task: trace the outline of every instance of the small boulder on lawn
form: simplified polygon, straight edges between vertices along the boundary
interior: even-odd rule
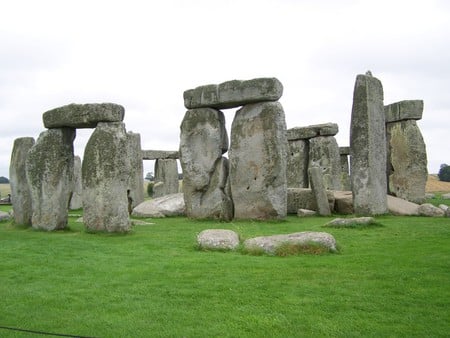
[[[161,218],[168,216],[185,216],[185,205],[184,200],[183,193],[174,193],[176,194],[171,194],[145,201],[135,207],[132,212],[132,216],[146,218],[146,217]]]
[[[207,229],[198,234],[197,239],[198,247],[204,250],[233,250],[237,248],[239,244],[239,237],[237,233],[231,230],[221,229]]]
[[[307,217],[316,216],[317,214],[317,212],[312,210],[307,209],[303,209],[299,208],[297,213],[298,217]]]
[[[358,217],[354,218],[336,218],[329,222],[324,225],[326,227],[356,227],[372,225],[376,224],[375,219],[372,217]]]
[[[5,221],[10,220],[11,217],[10,216],[8,213],[1,211],[0,212],[0,221]]]
[[[286,244],[291,245],[307,245],[313,243],[325,247],[331,252],[337,252],[336,244],[336,240],[331,234],[324,232],[313,232],[305,231],[307,232],[302,232],[287,234],[257,237],[248,239],[244,243],[244,247],[247,251],[260,250],[268,254],[275,254],[279,247]]]
[[[445,214],[445,212],[441,209],[435,206],[430,203],[426,203],[419,206],[419,213],[421,216],[436,217],[443,217]]]

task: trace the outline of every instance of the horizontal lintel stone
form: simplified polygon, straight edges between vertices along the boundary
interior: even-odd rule
[[[287,137],[289,141],[292,141],[302,139],[308,139],[320,136],[334,136],[338,133],[339,129],[337,123],[327,123],[323,124],[313,125],[302,127],[297,127],[291,128],[287,130]]]
[[[347,147],[342,146],[344,147],[339,147],[339,151],[340,155],[350,155],[350,147],[347,146]]]
[[[385,122],[387,123],[400,121],[407,120],[418,120],[422,119],[424,104],[423,100],[404,100],[384,106],[385,114]]]
[[[73,128],[95,128],[99,122],[122,122],[124,118],[125,110],[123,106],[112,103],[94,103],[92,104],[71,104],[59,107],[48,111],[43,114],[43,122],[45,127],[50,129],[53,128],[62,128],[66,127]]]
[[[247,104],[268,101],[277,101],[282,95],[283,91],[283,87],[280,81],[275,78],[258,78],[249,80],[235,80],[224,82],[220,84],[213,84],[202,86],[187,90],[183,94],[185,107],[189,109],[210,107],[209,108],[223,109],[239,107]]]
[[[145,160],[169,159],[179,159],[179,151],[173,151],[153,150],[142,150],[142,159]]]

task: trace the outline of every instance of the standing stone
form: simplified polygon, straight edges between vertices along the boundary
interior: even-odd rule
[[[157,159],[155,163],[155,173],[154,198],[165,196],[165,195],[177,193],[179,189],[179,182],[178,175],[177,160],[173,159]],[[156,184],[160,182],[163,184]]]
[[[297,140],[288,141],[289,147],[288,159],[287,164],[287,186],[290,188],[306,188],[309,186],[308,173],[309,151],[309,144],[308,140],[299,139]]]
[[[30,190],[26,174],[26,160],[30,149],[34,146],[35,142],[34,138],[30,137],[24,137],[15,139],[12,152],[9,171],[9,176],[11,191],[12,206],[14,213],[14,220],[16,224],[31,225],[32,212],[32,208]]]
[[[349,158],[350,152],[350,148],[348,147],[339,147],[340,158],[341,172],[341,184],[342,190],[347,191],[351,191],[350,174]]]
[[[402,122],[386,123],[386,130],[388,149],[388,188],[390,193],[396,196],[417,204],[422,204],[425,200],[425,189],[428,176],[426,147],[421,132],[417,125],[415,120],[400,121]]]
[[[125,154],[127,158],[128,166],[128,187],[127,191],[128,197],[128,206],[130,215],[135,207],[144,201],[144,183],[143,164],[141,146],[141,138],[139,133],[127,132],[127,150]]]
[[[342,190],[340,176],[341,178],[341,171],[339,149],[337,142],[334,136],[318,136],[320,137],[315,137],[309,140],[309,168],[316,167],[320,167],[322,174],[325,189],[334,190]]]
[[[225,118],[221,111],[210,108],[189,109],[185,115],[180,127],[180,160],[183,172],[183,189],[187,216],[191,218],[210,218],[224,220],[230,220],[233,214],[231,197],[228,188],[228,161],[221,155],[228,150],[228,138],[225,126]]]
[[[383,102],[383,90],[381,82],[376,78],[369,75],[357,75],[353,97],[350,137],[351,157],[351,178],[355,213],[359,215],[374,215],[387,213],[387,200],[386,163],[386,147],[385,116]]]
[[[118,122],[113,123],[99,123],[90,138],[86,146],[82,166],[83,202],[84,214],[83,218],[85,226],[91,231],[124,232],[129,230],[131,225],[129,220],[127,195],[128,183],[128,163],[125,154],[127,150],[127,137],[124,123]]]
[[[74,168],[73,185],[73,189],[70,201],[69,208],[72,210],[74,210],[82,208],[82,189],[81,174],[82,176],[81,169],[81,160],[79,156],[75,156],[74,159]]]
[[[331,212],[328,200],[322,172],[323,168],[315,166],[308,169],[310,179],[311,189],[315,197],[317,204],[317,210],[320,216],[326,216],[331,215]]]
[[[247,105],[237,111],[232,124],[231,137],[231,145],[229,153],[230,165],[230,182],[235,211],[235,218],[242,219],[280,219],[286,217],[287,201],[287,187],[286,174],[288,146],[287,142],[285,116],[281,104],[277,102],[267,102]]]
[[[26,163],[27,178],[30,186],[33,213],[32,218],[32,226],[37,229],[50,230],[64,229],[67,225],[68,212],[69,202],[72,190],[74,166],[73,141],[75,137],[75,129],[69,128],[62,128],[60,129],[51,129],[41,133],[35,145],[30,149]]]

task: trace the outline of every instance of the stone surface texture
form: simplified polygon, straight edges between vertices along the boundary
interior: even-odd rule
[[[350,132],[351,162],[351,178],[354,202],[354,212],[358,215],[364,215],[369,216],[387,213],[387,196],[386,159],[386,143],[385,116],[383,102],[383,90],[381,82],[374,77],[366,75],[357,75],[353,96],[353,101]]]
[[[376,223],[374,218],[372,217],[356,217],[352,218],[337,218],[332,220],[324,225],[326,227],[337,227],[341,226],[343,227],[353,225],[360,225],[362,226],[367,225],[371,225]]]
[[[384,106],[386,123],[395,122],[406,120],[420,120],[422,117],[424,105],[423,100],[406,100]]]
[[[319,215],[323,216],[327,216],[331,215],[331,212],[327,196],[326,189],[324,185],[324,179],[322,173],[322,168],[318,167],[311,167],[308,171],[312,191],[316,201],[317,205],[317,211]]]
[[[166,195],[178,193],[179,189],[179,180],[178,175],[177,160],[173,159],[157,159],[155,162],[155,184],[153,190],[154,194],[153,197],[155,198],[160,197]],[[161,183],[163,184],[156,184]]]
[[[388,195],[387,197],[388,209],[390,213],[394,215],[405,216],[414,216],[419,215],[419,205],[405,200],[400,198]]]
[[[239,243],[239,237],[237,233],[231,230],[221,229],[208,229],[204,230],[198,234],[197,239],[198,246],[202,249],[207,250],[234,250],[238,247]]]
[[[123,121],[125,112],[124,108],[120,105],[112,103],[103,103],[99,104],[96,103],[92,104],[71,104],[56,108],[48,111],[43,114],[43,123],[46,128],[60,128],[64,127],[75,128],[95,128],[99,122],[118,122]]]
[[[207,218],[225,220],[231,220],[233,216],[233,208],[228,181],[229,177],[229,169],[228,160],[221,155],[228,150],[228,138],[225,126],[225,118],[221,111],[209,108],[200,108],[187,111],[181,124],[180,131],[180,161],[183,172],[183,188],[187,217],[198,219]]]
[[[129,213],[138,205],[144,201],[144,182],[143,163],[141,149],[141,138],[139,133],[127,132],[127,150],[125,154],[122,155],[126,157],[128,169],[128,186],[127,190],[128,198],[128,207]]]
[[[313,210],[303,209],[299,208],[301,209],[298,209],[297,216],[300,217],[307,217],[316,216],[317,214],[317,212]]]
[[[287,214],[296,214],[299,209],[305,209],[317,211],[318,209],[316,200],[313,194],[311,189],[305,188],[287,188]],[[326,191],[328,202],[331,210],[333,210],[335,201],[334,195],[332,191]]]
[[[334,206],[334,211],[339,214],[353,214],[354,210],[353,209],[353,199],[352,192],[350,191],[333,191],[335,201]]]
[[[387,155],[387,165],[388,185],[389,193],[393,195],[421,205],[425,200],[425,191],[426,183],[428,178],[426,146],[419,128],[414,120],[400,121],[402,122],[388,123],[386,127]]]
[[[334,136],[338,133],[339,129],[337,123],[323,123],[325,124],[320,124],[301,127],[297,127],[291,128],[287,130],[287,137],[289,141],[297,140],[302,139],[309,139],[320,136]]]
[[[26,174],[26,160],[30,149],[34,146],[35,142],[34,138],[30,137],[22,137],[14,140],[9,169],[9,177],[11,192],[11,200],[14,213],[14,221],[16,224],[31,225],[32,211],[32,206],[30,190]]]
[[[301,139],[299,140],[288,141],[289,149],[287,163],[287,186],[290,188],[308,188],[309,184],[308,174],[309,142]]]
[[[70,128],[63,128],[59,129],[52,129],[42,132],[37,140],[35,145],[29,150],[26,162],[26,174],[31,193],[32,207],[32,224],[33,228],[45,230],[49,231],[54,230],[63,229],[67,226],[68,210],[70,196],[72,191],[74,158],[73,149],[73,141],[75,137],[75,130]]]
[[[320,167],[323,180],[324,189],[335,190],[342,190],[341,179],[341,167],[339,149],[336,139],[332,136],[319,136],[309,140],[309,161],[308,168],[316,167]]]
[[[121,232],[125,232],[129,230],[131,226],[129,218],[127,191],[128,187],[129,164],[125,154],[127,150],[127,136],[124,123],[118,122],[113,123],[99,123],[90,138],[85,148],[82,166],[83,200],[84,218],[84,223],[87,228],[92,231]]]
[[[154,150],[142,150],[142,159],[145,160],[169,159],[179,159],[180,155],[179,156],[179,151],[174,151]]]
[[[277,101],[282,95],[283,91],[283,87],[280,81],[275,78],[259,78],[245,81],[235,80],[229,81],[216,85],[216,84],[201,86],[184,92],[184,106],[189,109],[202,108],[211,108],[222,109],[231,108],[264,101]]]
[[[183,193],[176,193],[174,194],[166,195],[158,198],[154,198],[143,202],[133,209],[132,216],[145,218],[147,217],[160,218],[168,216],[185,216],[185,205]]]
[[[69,209],[73,210],[82,208],[82,182],[81,175],[82,177],[81,166],[82,166],[81,159],[79,156],[74,156],[74,167],[73,165],[74,170],[73,179],[72,192],[69,204]]]
[[[229,150],[231,193],[233,197],[235,219],[280,219],[286,217],[287,197],[286,191],[287,187],[286,174],[288,146],[286,136],[286,125],[284,112],[280,102],[266,102],[247,105],[238,110],[232,123],[230,152]]]
[[[274,254],[279,246],[285,244],[293,244],[299,245],[311,243],[315,243],[324,246],[333,252],[337,251],[335,238],[331,234],[324,232],[299,232],[297,233],[268,236],[264,236],[247,239],[244,243],[244,247],[248,250],[262,250],[268,254]]]
[[[419,213],[419,215],[431,217],[442,217],[445,215],[445,211],[429,203],[425,203],[425,204],[420,205],[418,209]]]

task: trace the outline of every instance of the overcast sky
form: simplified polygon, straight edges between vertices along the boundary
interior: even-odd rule
[[[179,127],[186,110],[183,105],[183,91],[200,85],[260,77],[276,77],[284,84],[284,93],[280,101],[284,108],[288,128],[328,122],[338,123],[340,131],[336,137],[340,146],[348,146],[353,89],[356,76],[369,70],[383,82],[385,104],[407,99],[423,99],[425,104],[423,119],[418,122],[427,145],[429,173],[437,173],[441,163],[450,163],[450,1],[378,0],[371,1],[295,0],[174,0],[144,1],[22,0],[0,1],[0,176],[9,177],[9,164],[14,138],[28,136],[37,138],[43,130],[42,115],[47,110],[71,103],[93,103],[112,102],[124,105],[126,130],[141,133],[142,149],[177,150],[179,143]],[[93,130],[77,130],[75,153],[82,156],[85,143]],[[230,126],[235,112],[225,110],[226,123]],[[144,172],[153,171],[152,163],[146,163]]]

